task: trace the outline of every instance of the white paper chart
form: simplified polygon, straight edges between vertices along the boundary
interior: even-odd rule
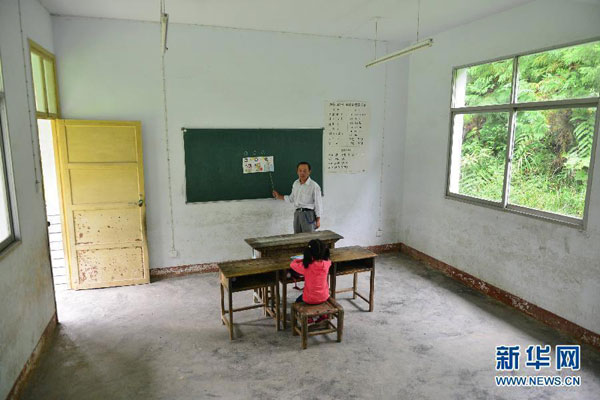
[[[274,156],[256,156],[254,157],[246,157],[242,158],[242,164],[243,174],[258,173],[270,172],[274,172]]]
[[[360,173],[366,171],[366,155],[370,116],[367,103],[362,101],[334,101],[326,103],[326,118],[324,130],[327,173]]]

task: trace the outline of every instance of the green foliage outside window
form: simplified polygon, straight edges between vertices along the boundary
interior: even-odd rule
[[[465,195],[498,202],[502,199],[502,194],[508,130],[508,113],[483,113],[479,114],[464,114],[463,142],[461,150],[461,171],[459,185],[459,193]],[[459,114],[456,118],[462,118]]]
[[[513,68],[513,60],[510,59],[502,61],[474,66],[469,68],[467,72],[467,88],[465,106],[478,106],[498,104],[505,104],[510,102]]]
[[[593,135],[593,125],[595,118],[595,109],[581,108],[519,112],[517,116],[510,194],[510,203],[541,210],[578,217],[583,217]]]
[[[519,57],[518,102],[525,102],[568,99],[594,97],[600,95],[600,42],[595,42]]]

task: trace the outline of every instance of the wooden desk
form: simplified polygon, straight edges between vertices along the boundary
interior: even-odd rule
[[[377,254],[359,246],[351,246],[347,247],[330,249],[330,259],[332,263],[330,270],[330,291],[331,295],[335,300],[336,292],[336,281],[337,276],[349,274],[354,274],[354,283],[353,298],[357,295],[369,304],[369,311],[373,311],[375,264],[374,260]],[[356,291],[356,273],[370,271],[370,291],[368,300]],[[282,283],[282,313],[283,329],[287,328],[287,272],[284,272],[279,275]],[[291,261],[292,260],[288,260],[288,268]]]
[[[250,238],[244,240],[248,243],[253,250],[253,253],[259,252],[261,257],[269,257],[286,254],[285,255],[301,254],[310,241],[314,239],[319,239],[331,248],[334,248],[337,241],[344,237],[329,230],[306,233],[288,234],[264,237]]]
[[[337,293],[352,291],[354,300],[358,296],[369,304],[369,312],[372,312],[374,308],[374,290],[375,268],[375,258],[377,254],[370,251],[359,246],[353,246],[349,247],[341,248],[331,250],[332,267],[333,271],[332,273],[336,278],[332,280],[330,290],[334,298]],[[367,299],[357,291],[357,274],[362,272],[370,272],[370,291]],[[337,277],[343,275],[348,275],[353,273],[353,287],[348,289],[338,290],[337,289]]]
[[[324,230],[307,233],[287,234],[271,236],[251,238],[244,239],[252,249],[252,254],[253,258],[262,257],[275,257],[283,255],[289,256],[297,254],[302,254],[305,248],[311,240],[318,239],[324,242],[330,249],[335,247],[335,243],[344,237],[330,230]],[[254,298],[256,303],[264,302],[261,291],[255,289]]]
[[[286,255],[274,256],[274,257],[251,259],[219,263],[221,299],[221,318],[228,326],[231,340],[233,336],[233,312],[259,307],[263,305],[256,305],[233,310],[232,305],[232,293],[234,292],[272,285],[272,279],[283,284],[283,295],[280,297],[279,285],[275,284],[275,314],[277,330],[280,330],[279,320],[283,320],[283,329],[287,327],[287,271],[290,267],[291,259]],[[371,270],[371,289],[369,297],[370,311],[372,311],[373,304],[375,267],[374,259],[377,255],[369,250],[356,246],[331,249],[330,288],[332,295],[335,299],[336,274],[345,274],[351,269]],[[228,289],[228,309],[229,319],[227,319],[224,304],[224,288]],[[279,307],[281,301],[283,306],[282,313]],[[359,296],[366,301],[365,297]]]
[[[233,339],[233,312],[241,311],[261,307],[265,307],[265,313],[267,310],[268,296],[263,296],[262,303],[236,309],[232,308],[232,294],[236,292],[262,288],[266,288],[273,287],[275,292],[274,307],[275,308],[274,315],[276,322],[276,329],[280,331],[280,307],[279,309],[280,299],[279,290],[280,270],[285,269],[285,264],[289,265],[289,257],[280,257],[278,258],[262,258],[219,263],[218,265],[220,272],[221,318],[223,323],[227,325],[229,330],[230,339]],[[224,289],[228,290],[228,309],[225,311],[224,302]],[[225,314],[229,314],[229,319]]]

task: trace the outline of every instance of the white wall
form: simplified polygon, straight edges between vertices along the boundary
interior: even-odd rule
[[[325,101],[343,99],[365,100],[369,103],[372,115],[368,173],[354,175],[324,174],[325,187],[323,229],[331,229],[345,236],[344,245],[357,244],[367,245],[396,242],[398,237],[396,218],[400,200],[397,192],[401,160],[394,150],[401,139],[402,98],[397,89],[406,84],[407,61],[366,70],[364,64],[373,57],[374,43],[367,41],[174,24],[169,25],[169,49],[166,56],[166,72],[172,197],[177,257],[170,257],[171,242],[166,149],[164,137],[163,108],[160,65],[160,33],[158,24],[115,20],[66,17],[53,17],[53,25],[62,110],[64,118],[142,120],[148,215],[147,220],[151,267],[163,267],[249,257],[251,253],[243,238],[292,232],[292,207],[272,199],[185,204],[182,127],[275,128],[323,127]],[[384,124],[384,107],[387,103],[385,145],[381,237],[375,235],[379,227],[382,149],[381,141]],[[288,193],[291,187],[277,188]],[[385,69],[389,69],[386,88]]]
[[[52,50],[52,35],[50,15],[36,0],[21,0],[21,6],[26,60],[24,60],[20,30],[18,1],[0,0],[0,53],[4,78],[9,132],[17,202],[20,243],[0,255],[0,398],[5,398],[36,345],[55,310],[48,247],[45,214],[41,186],[36,184],[36,173],[40,177],[39,159],[37,147],[35,115],[28,112],[28,107],[33,111],[33,98],[30,76],[27,37],[32,39],[47,49]],[[34,161],[33,148],[37,156]]]
[[[600,36],[600,6],[578,1],[540,0],[460,27],[436,36],[434,46],[411,56],[410,66],[404,171],[402,190],[404,194],[401,218],[401,241],[413,247],[595,332],[600,332],[600,205],[600,163],[596,163],[587,231],[581,231],[570,227],[444,198],[449,129],[449,110],[452,67],[579,40]],[[600,160],[600,145],[596,150],[596,160]]]

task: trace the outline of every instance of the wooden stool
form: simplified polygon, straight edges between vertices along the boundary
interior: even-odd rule
[[[334,299],[330,297],[325,303],[314,305],[303,303],[293,303],[291,310],[292,318],[291,323],[293,336],[302,335],[302,348],[307,349],[307,337],[337,332],[337,342],[342,342],[344,309]],[[308,317],[317,317],[329,314],[329,319],[326,319],[326,326],[322,329],[316,329],[309,332],[308,321]],[[337,326],[331,322],[331,318],[337,318]],[[297,325],[297,320],[300,324],[300,326]]]

